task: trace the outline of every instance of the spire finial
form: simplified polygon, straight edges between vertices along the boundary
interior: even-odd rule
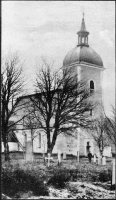
[[[82,18],[81,27],[80,31],[77,32],[78,36],[78,46],[88,46],[88,37],[89,33],[86,29],[84,18],[84,14],[85,15],[83,11],[82,14]]]
[[[82,13],[83,15],[83,20],[84,18],[84,12]]]

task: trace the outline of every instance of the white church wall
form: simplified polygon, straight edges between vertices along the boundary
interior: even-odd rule
[[[18,143],[14,142],[8,142],[9,147],[9,151],[18,151]],[[2,152],[4,152],[4,146],[2,141]]]
[[[86,139],[87,137],[85,132],[81,130],[80,133],[80,141],[79,152],[81,156],[86,156]]]
[[[56,153],[57,154],[59,150],[63,153],[64,152],[66,152],[66,154],[70,154],[77,155],[77,140],[75,140],[75,138],[70,136],[66,136],[63,134],[59,134],[61,135],[58,135],[55,146],[54,145],[53,153]]]
[[[33,141],[33,151],[39,153],[46,153],[47,151],[47,140],[46,135],[42,130],[38,129],[37,131],[36,129],[34,135],[35,137]]]
[[[53,149],[53,153],[57,154],[59,150],[62,152],[64,151],[66,144],[65,139],[63,135],[58,135],[56,142],[56,143]]]
[[[91,147],[89,149],[91,152],[93,156],[96,152],[98,154],[99,153],[99,149],[96,145],[94,139],[90,137],[90,133],[88,130],[88,132],[85,130],[81,130],[80,133],[80,147],[79,148],[81,157],[82,156],[87,156],[88,155],[87,146],[87,142],[89,142],[89,146]]]
[[[101,69],[90,67],[82,66],[81,76],[82,80],[86,80],[88,81],[88,85],[90,88],[90,80],[93,80],[94,82],[94,95],[92,95],[91,99],[93,99],[93,100],[101,102],[102,100],[102,82],[101,77],[102,79],[101,73],[102,73]]]
[[[24,146],[25,145],[24,142],[24,137],[23,132],[25,131],[19,130],[17,131],[15,131],[15,133],[17,137],[17,138],[22,145]]]
[[[77,69],[77,78],[79,82],[81,79],[81,66],[78,66]]]
[[[103,151],[103,156],[112,157],[111,148],[111,146],[106,146]]]

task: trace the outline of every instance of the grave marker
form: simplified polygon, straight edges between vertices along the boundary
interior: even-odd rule
[[[94,154],[93,162],[96,163],[96,155]]]
[[[61,151],[59,149],[58,154],[58,165],[62,164],[61,163]]]
[[[45,160],[48,160],[48,168],[50,165],[50,160],[53,160],[53,157],[51,157],[50,153],[48,153],[48,157],[45,157]]]
[[[112,186],[115,185],[115,158],[112,162]]]
[[[111,146],[106,146],[103,151],[103,155],[108,157],[112,157],[111,148]]]
[[[63,155],[63,159],[66,159],[66,152],[64,152]]]
[[[79,151],[77,151],[77,160],[79,164]]]
[[[98,165],[102,164],[101,163],[101,156],[98,156]]]
[[[102,161],[102,165],[106,165],[106,158],[107,157],[103,156]]]

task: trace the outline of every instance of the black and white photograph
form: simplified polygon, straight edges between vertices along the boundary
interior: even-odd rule
[[[115,199],[115,192],[116,188],[115,181],[115,162],[116,156],[115,147],[116,143],[115,106],[115,1],[1,1],[1,199]]]

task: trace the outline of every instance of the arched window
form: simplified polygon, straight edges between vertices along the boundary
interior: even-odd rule
[[[94,89],[94,83],[91,79],[90,84],[90,89]]]
[[[41,148],[41,134],[39,132],[39,148]]]
[[[94,83],[91,79],[90,84],[90,92],[91,94],[94,90]]]

